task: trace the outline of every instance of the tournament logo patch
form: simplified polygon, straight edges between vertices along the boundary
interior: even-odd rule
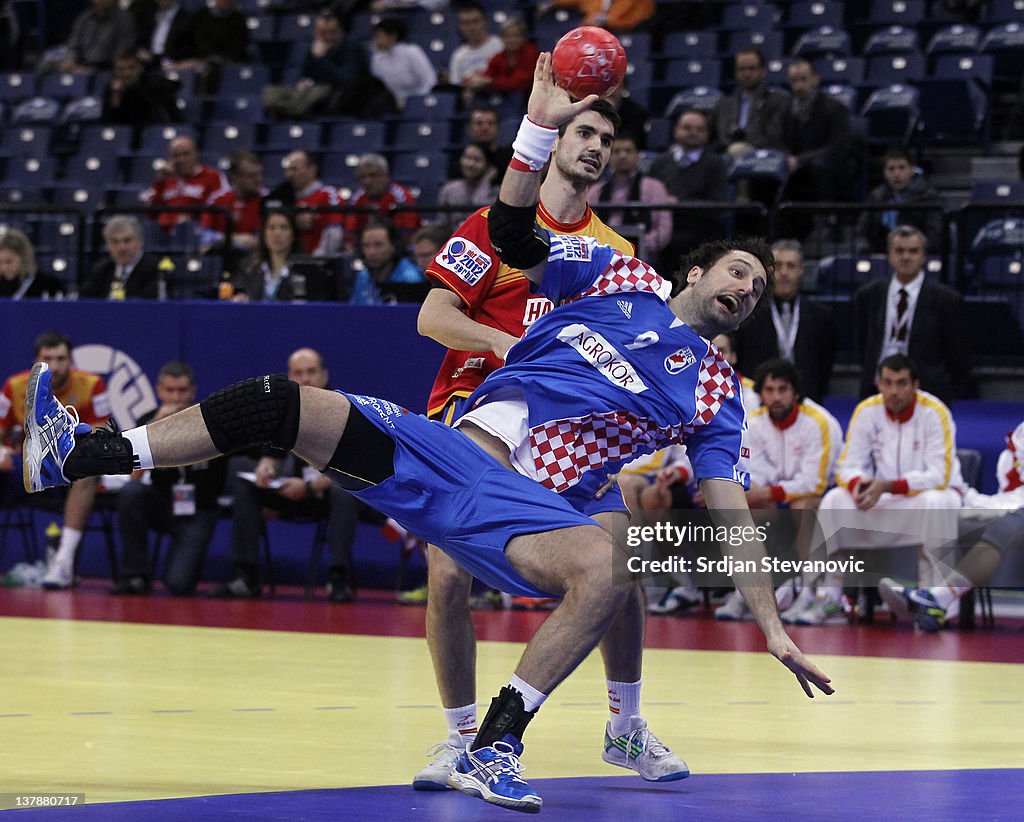
[[[559,256],[563,259],[569,261],[577,260],[586,262],[591,260],[591,247],[589,242],[587,242],[587,238],[573,235],[559,235],[556,237],[552,237],[553,245],[557,245],[561,247],[561,254],[552,256]]]
[[[671,374],[676,374],[689,367],[697,362],[696,358],[690,347],[683,347],[666,357],[664,364],[666,371]]]
[[[456,236],[451,238],[436,258],[439,263],[469,285],[475,285],[492,265],[492,260],[490,256],[482,251],[472,242],[464,238]]]

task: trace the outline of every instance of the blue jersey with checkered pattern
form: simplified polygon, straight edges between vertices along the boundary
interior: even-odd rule
[[[612,471],[636,457],[676,443],[686,443],[696,479],[726,479],[748,486],[745,416],[738,377],[715,347],[676,317],[667,304],[672,286],[643,261],[621,253],[589,237],[550,234],[551,250],[544,276],[537,289],[553,301],[557,308],[533,324],[524,338],[510,349],[505,366],[492,373],[468,400],[471,408],[500,387],[518,389],[529,408],[529,447],[533,473],[545,486],[560,492],[577,484],[585,474],[606,464]]]

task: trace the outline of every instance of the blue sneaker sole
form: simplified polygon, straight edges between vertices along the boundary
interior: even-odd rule
[[[446,784],[442,785],[432,781],[422,780],[414,780],[412,783],[412,789],[419,791],[443,791],[454,790],[451,786]]]
[[[542,799],[538,796],[529,801],[506,798],[494,793],[474,782],[468,782],[463,779],[466,775],[457,773],[452,775],[451,787],[465,794],[482,800],[488,803],[508,809],[526,813],[540,813],[542,805]]]
[[[653,781],[657,783],[679,781],[687,778],[691,775],[689,770],[663,776]]]

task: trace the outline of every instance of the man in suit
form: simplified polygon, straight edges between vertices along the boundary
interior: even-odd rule
[[[857,319],[857,347],[861,365],[860,397],[867,397],[875,393],[874,381],[879,363],[891,354],[904,354],[915,362],[921,389],[933,394],[946,403],[967,396],[970,384],[969,363],[963,324],[963,304],[959,294],[946,286],[926,281],[924,267],[927,247],[925,236],[917,227],[903,225],[891,230],[888,239],[888,260],[893,273],[889,280],[876,280],[860,288],[855,297],[855,315]]]
[[[763,362],[781,357],[794,363],[802,376],[802,395],[819,402],[827,392],[835,354],[836,332],[831,312],[827,307],[799,295],[800,285],[804,272],[802,247],[796,240],[780,240],[773,245],[776,279],[774,297],[769,310],[759,312],[737,332],[738,366],[740,373],[753,374]]]
[[[145,252],[141,225],[134,216],[116,215],[105,225],[103,233],[109,256],[95,264],[80,290],[80,297],[115,300],[136,299],[157,299],[159,295],[160,274],[156,257]]]
[[[792,96],[783,125],[783,142],[788,155],[789,178],[785,195],[793,200],[831,201],[838,200],[852,142],[849,111],[837,100],[819,91],[820,78],[809,60],[797,59],[788,66],[788,78]]]
[[[670,195],[680,202],[703,201],[724,202],[727,198],[727,173],[724,160],[708,148],[710,130],[707,115],[694,109],[679,113],[673,132],[674,143],[669,149],[655,158],[650,167],[649,176],[661,180]],[[722,220],[713,212],[699,211],[695,212],[674,212],[672,239],[665,260],[669,268],[674,268],[679,258],[705,241],[725,235]]]
[[[764,54],[757,47],[746,47],[738,51],[733,59],[737,88],[732,94],[722,98],[712,116],[713,134],[715,141],[733,158],[739,158],[756,149],[765,148],[781,149],[783,145],[783,125],[788,105],[787,95],[769,88],[765,82],[767,70]]]

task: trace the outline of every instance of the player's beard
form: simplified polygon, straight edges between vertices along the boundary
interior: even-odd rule
[[[576,188],[585,190],[599,179],[604,166],[596,171],[591,171],[588,166],[585,171],[580,169],[578,156],[571,161],[560,154],[556,154],[555,159],[556,168],[565,179]]]

